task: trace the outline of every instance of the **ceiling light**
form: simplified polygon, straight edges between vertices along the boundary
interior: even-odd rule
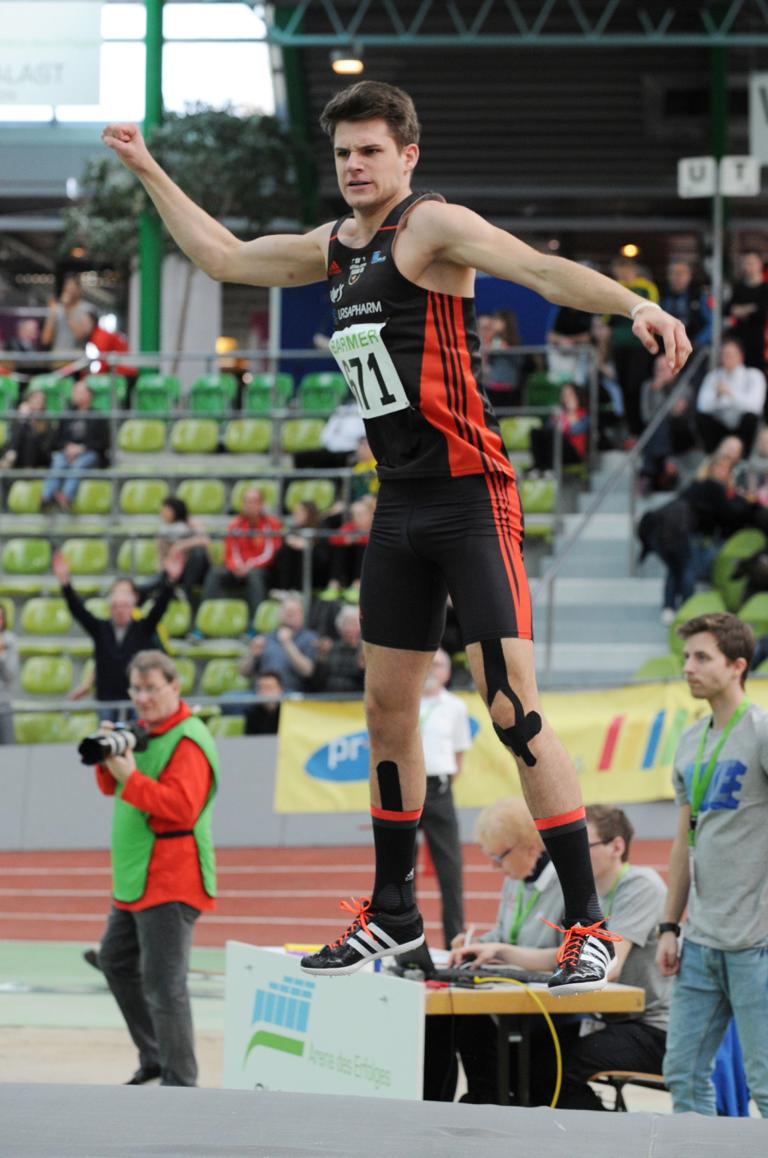
[[[634,258],[638,256],[640,252],[639,247],[633,243],[629,243],[622,246],[620,251],[622,256],[629,258]]]
[[[332,51],[330,57],[332,70],[338,75],[348,76],[361,74],[364,70],[363,52],[361,44],[356,43]]]

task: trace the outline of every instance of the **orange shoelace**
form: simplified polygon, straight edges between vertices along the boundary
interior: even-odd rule
[[[351,904],[344,900],[339,901],[339,907],[343,910],[354,914],[354,918],[337,940],[330,944],[328,948],[336,948],[341,946],[347,939],[361,928],[368,934],[367,914],[371,911],[371,900],[367,897],[363,897],[358,900],[350,896]]]
[[[543,922],[564,935],[565,939],[556,956],[557,963],[575,965],[578,960],[582,945],[585,937],[592,936],[607,942],[618,943],[624,940],[621,936],[601,927],[604,923],[604,919],[588,926],[581,926],[577,925],[566,929],[542,917]]]

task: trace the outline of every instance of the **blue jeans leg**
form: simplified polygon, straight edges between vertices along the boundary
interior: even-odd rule
[[[731,1016],[731,1008],[727,990],[727,980],[723,953],[686,940],[684,944],[679,974],[674,984],[663,1071],[666,1083],[672,1096],[674,1113],[694,1112],[716,1117],[716,1099],[712,1076],[716,1054]]]
[[[763,1118],[768,1118],[768,945],[758,948],[724,954],[728,992],[742,1049],[745,1070],[751,1097],[755,1102]]]
[[[85,451],[71,462],[61,488],[63,495],[70,504],[74,501],[80,481],[79,474],[83,471],[91,469],[99,464],[99,454],[94,451]]]
[[[51,463],[51,468],[45,480],[42,495],[42,501],[46,502],[50,500],[56,491],[60,489],[61,480],[60,476],[67,468],[67,461],[64,452],[60,450],[53,453]]]

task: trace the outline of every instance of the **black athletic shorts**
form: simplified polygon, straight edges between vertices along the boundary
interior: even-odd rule
[[[473,475],[457,478],[432,478],[382,481],[371,533],[364,557],[360,597],[362,633],[366,642],[393,648],[432,652],[439,646],[445,624],[446,596],[451,596],[465,644],[504,637],[532,638],[532,616],[529,590],[522,557],[523,518],[517,488],[513,479],[500,475]]]

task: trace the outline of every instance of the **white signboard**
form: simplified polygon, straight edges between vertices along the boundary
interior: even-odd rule
[[[360,972],[344,977],[313,977],[300,971],[298,957],[236,942],[227,942],[223,1084],[224,1088],[321,1093],[418,1100],[423,1096],[424,988],[418,982],[389,977],[386,973]]]
[[[101,3],[95,0],[0,0],[0,105],[99,104],[101,27]]]
[[[678,162],[678,193],[681,198],[710,197],[716,193],[717,169],[715,158],[710,156],[682,158]]]
[[[738,156],[732,155],[721,158],[719,174],[721,194],[728,196],[757,196],[760,192],[760,165],[756,158],[749,156]]]
[[[749,100],[749,132],[750,154],[761,164],[768,164],[768,73],[752,73],[750,77]]]

